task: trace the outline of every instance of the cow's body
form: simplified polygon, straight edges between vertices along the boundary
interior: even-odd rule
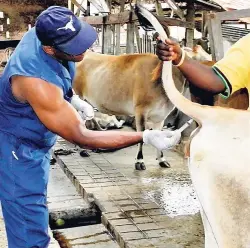
[[[249,165],[250,157],[249,149],[250,145],[250,113],[247,111],[236,110],[232,109],[214,108],[211,113],[206,113],[211,116],[202,122],[202,126],[191,141],[190,149],[189,168],[192,180],[194,186],[201,205],[201,213],[205,230],[205,248],[250,248],[250,169]]]
[[[74,82],[74,88],[77,93],[85,98],[102,113],[118,115],[126,115],[131,116],[135,115],[135,109],[141,108],[145,109],[146,106],[150,107],[150,111],[147,113],[149,121],[156,122],[161,122],[173,106],[166,97],[158,97],[165,95],[161,83],[151,80],[153,71],[160,62],[156,56],[150,54],[140,55],[120,55],[122,56],[105,55],[96,53],[88,52],[82,62],[78,63],[76,76]],[[155,101],[156,97],[159,100]]]
[[[172,69],[171,62],[164,62],[162,73],[163,85],[168,97],[175,105],[179,109],[197,122],[200,126],[192,133],[188,154],[187,152],[190,175],[198,197],[201,207],[201,213],[205,231],[205,248],[250,248],[250,168],[249,164],[250,158],[249,148],[250,144],[250,112],[246,110],[240,110],[211,106],[205,106],[192,102],[184,97],[180,93],[176,88],[172,76]],[[161,37],[165,39],[166,35],[161,31]]]
[[[78,63],[76,75],[74,82],[74,89],[76,93],[86,99],[101,112],[116,115],[122,115],[135,116],[136,120],[136,125],[137,131],[143,131],[146,127],[147,122],[151,123],[153,128],[160,129],[163,127],[163,121],[173,108],[173,105],[166,96],[162,84],[160,76],[162,63],[154,54],[149,54],[119,55],[121,56],[106,55],[88,52],[82,62]],[[179,90],[183,90],[184,78],[178,69],[174,68],[175,84]],[[137,156],[136,169],[145,169],[142,152],[142,143]],[[157,156],[159,163],[162,167],[169,167],[169,164],[165,160],[162,153],[158,151]]]
[[[163,71],[163,85],[169,97],[178,109],[198,122],[200,126],[192,133],[190,143],[187,154],[190,174],[194,186],[201,206],[201,212],[205,233],[205,248],[250,248],[250,169],[249,165],[250,157],[249,151],[250,141],[250,112],[246,110],[238,110],[230,108],[203,106],[192,102],[185,98],[177,91],[169,76],[169,72],[164,64]],[[230,107],[239,101],[239,95],[234,95]],[[247,100],[245,92],[244,94],[243,106]]]
[[[241,89],[236,92],[226,100],[218,96],[214,99],[213,95],[206,92],[190,88],[192,101],[200,103],[200,104],[222,106],[229,109],[220,108],[208,109],[204,106],[204,113],[207,112],[206,116],[196,119],[202,124],[200,128],[195,131],[190,145],[189,154],[189,169],[194,187],[201,205],[201,214],[205,231],[205,248],[250,248],[250,169],[249,165],[250,157],[249,151],[250,139],[250,111],[240,111],[249,109],[249,95],[246,89]],[[193,112],[185,111],[191,106],[187,103],[185,108],[179,108],[189,114],[196,118],[195,107]],[[184,122],[178,115],[175,125],[178,129]],[[186,122],[187,116],[179,111],[183,116]],[[212,66],[215,62],[211,62],[207,65]]]

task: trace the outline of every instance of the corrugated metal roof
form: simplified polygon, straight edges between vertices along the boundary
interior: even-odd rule
[[[248,29],[247,29],[225,25],[223,23],[222,28],[222,36],[227,39],[227,40],[232,42],[236,42],[241,38],[250,33],[250,30]]]
[[[212,0],[222,6],[223,8],[228,9],[246,9],[250,8],[250,0]]]

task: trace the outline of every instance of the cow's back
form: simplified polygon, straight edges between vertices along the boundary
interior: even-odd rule
[[[74,82],[74,88],[76,93],[84,97],[101,111],[108,113],[129,115],[133,115],[135,106],[142,105],[148,105],[152,104],[153,100],[164,94],[162,84],[152,81],[152,72],[160,62],[156,55],[150,54],[136,54],[115,56],[111,55],[106,55],[88,52],[82,61],[77,64],[76,76]]]

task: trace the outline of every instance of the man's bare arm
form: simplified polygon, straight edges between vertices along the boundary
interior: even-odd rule
[[[81,147],[90,148],[101,148],[105,149],[110,148],[121,148],[136,144],[142,141],[142,132],[128,132],[108,131],[104,132],[100,131],[93,131],[86,129],[84,123],[78,113],[71,105],[71,104],[64,100],[62,91],[59,87],[37,78],[31,78],[20,76],[16,76],[12,78],[12,88],[15,96],[20,99],[20,95],[22,99],[30,104],[41,121],[48,129],[69,141],[78,145]]]
[[[222,80],[219,78],[211,67],[203,64],[197,61],[190,59],[186,57],[185,61],[184,62],[179,68],[187,79],[194,85],[198,87],[199,88],[206,90],[212,93],[217,94],[221,93],[225,91],[225,86]]]

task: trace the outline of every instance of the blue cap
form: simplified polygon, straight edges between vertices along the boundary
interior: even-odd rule
[[[87,23],[79,20],[68,8],[57,6],[51,6],[40,14],[37,19],[35,26],[37,36],[43,45],[47,45],[52,46],[61,51],[71,55],[78,55],[83,53],[94,43],[97,38],[97,34],[93,27]]]

